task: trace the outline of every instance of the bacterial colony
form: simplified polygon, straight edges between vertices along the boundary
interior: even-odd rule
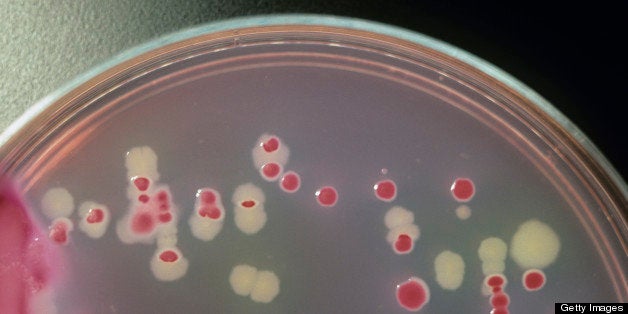
[[[66,246],[76,228],[92,239],[101,238],[108,230],[116,233],[120,241],[126,244],[154,244],[156,248],[152,257],[147,257],[147,263],[155,279],[162,282],[176,281],[186,275],[189,262],[177,244],[178,227],[187,224],[192,235],[201,241],[214,241],[220,233],[227,219],[233,219],[235,225],[245,236],[253,236],[263,229],[269,217],[264,207],[265,194],[263,189],[251,183],[244,182],[231,193],[229,206],[225,207],[227,194],[218,187],[198,187],[193,211],[178,208],[167,184],[160,182],[156,154],[149,146],[130,148],[125,157],[128,183],[127,194],[130,207],[110,229],[112,214],[106,205],[87,200],[78,207],[78,218],[71,220],[75,208],[73,196],[63,187],[48,189],[41,201],[41,211],[50,220],[49,237],[55,243]],[[506,258],[510,257],[522,270],[521,283],[526,290],[532,292],[542,289],[547,280],[543,270],[555,261],[560,250],[560,239],[550,226],[536,219],[530,219],[521,223],[508,243],[499,237],[489,237],[478,243],[477,256],[481,262],[484,281],[478,284],[480,292],[487,297],[493,314],[509,313],[508,280],[504,274]],[[453,291],[461,286],[465,278],[465,262],[461,254],[445,249],[433,260],[433,270],[417,269],[417,274],[391,288],[391,297],[395,296],[399,306],[409,311],[420,311],[430,300],[430,281],[441,289]],[[421,232],[413,211],[395,202],[398,189],[393,179],[385,179],[373,183],[372,187],[376,200],[391,204],[382,221],[388,230],[379,245],[389,245],[390,252],[402,258],[412,252],[420,238]],[[274,181],[287,196],[300,190],[302,179],[298,172],[286,169],[290,156],[290,150],[280,137],[270,134],[262,134],[251,150],[252,163],[264,180],[270,183]],[[281,281],[272,269],[258,269],[253,265],[244,263],[234,266],[228,277],[233,293],[260,304],[272,302],[280,292]],[[473,212],[468,205],[476,193],[474,182],[469,178],[456,178],[451,186],[451,195],[459,204],[454,213],[461,220],[467,220]],[[321,207],[332,210],[343,191],[333,186],[322,186],[311,193]]]

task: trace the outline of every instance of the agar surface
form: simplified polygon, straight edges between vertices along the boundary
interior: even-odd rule
[[[149,146],[131,148],[125,157],[128,185],[126,191],[129,201],[128,211],[118,218],[115,231],[120,241],[126,244],[156,244],[155,252],[147,260],[150,271],[157,280],[164,282],[176,281],[186,275],[190,262],[178,245],[178,221],[182,212],[177,206],[169,186],[159,182],[158,156]],[[505,289],[507,282],[504,272],[508,256],[524,271],[521,278],[525,290],[530,292],[542,289],[547,281],[543,270],[555,261],[560,249],[560,239],[550,226],[536,219],[531,219],[522,223],[512,237],[509,247],[503,239],[494,236],[483,239],[478,246],[477,252],[484,277],[481,290],[488,297],[493,313],[508,313],[510,298]],[[266,196],[262,187],[249,182],[238,185],[231,194],[232,212],[226,210],[219,187],[202,187],[197,190],[194,206],[190,211],[187,222],[192,236],[205,242],[215,240],[223,229],[228,217],[233,217],[234,225],[246,236],[253,236],[263,231],[273,213],[265,210]],[[409,311],[419,311],[428,305],[431,293],[426,280],[434,282],[443,290],[456,291],[465,283],[465,260],[463,256],[445,248],[434,259],[432,277],[413,276],[397,285],[394,294],[400,307]],[[393,179],[385,178],[375,182],[371,188],[376,201],[392,204],[385,213],[383,221],[386,228],[385,241],[397,258],[410,260],[420,258],[414,252],[422,232],[415,220],[417,212],[396,204],[399,188]],[[302,178],[298,171],[287,169],[292,154],[283,139],[276,135],[265,133],[258,138],[251,151],[252,164],[265,184],[275,182],[287,198],[302,190]],[[273,270],[260,270],[248,264],[241,264],[233,267],[228,280],[235,295],[247,297],[255,303],[263,304],[272,302],[280,292],[280,280]],[[75,222],[70,217],[74,211],[74,198],[66,188],[56,187],[47,191],[41,201],[41,212],[51,220],[48,237],[58,245],[68,245]],[[88,238],[98,239],[104,236],[113,217],[107,205],[85,200],[79,207],[77,225]],[[470,178],[460,177],[454,179],[449,189],[454,201],[459,204],[454,213],[461,220],[468,220],[472,214],[469,204],[476,194],[476,185]],[[335,186],[321,184],[312,194],[312,201],[324,208],[336,207],[342,190]],[[380,175],[388,177],[388,169],[383,168]],[[431,273],[424,269],[416,269],[420,273]]]

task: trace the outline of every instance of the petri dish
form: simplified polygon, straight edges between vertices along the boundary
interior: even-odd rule
[[[2,250],[16,253],[6,257],[2,278],[15,288],[0,293],[2,311],[89,313],[229,313],[404,313],[410,311],[449,313],[462,309],[477,313],[553,312],[554,302],[627,302],[627,263],[626,184],[582,133],[540,96],[501,70],[455,47],[417,33],[367,21],[326,16],[286,15],[246,18],[211,24],[173,34],[124,53],[86,74],[34,106],[1,136],[2,174],[15,182],[2,184]]]

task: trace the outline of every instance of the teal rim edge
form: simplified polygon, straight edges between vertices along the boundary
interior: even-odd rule
[[[27,109],[21,116],[7,127],[5,131],[0,134],[0,146],[2,146],[25,125],[49,106],[64,95],[109,68],[147,52],[163,46],[204,34],[241,28],[281,25],[315,25],[345,28],[372,32],[405,40],[425,46],[460,60],[472,66],[502,82],[534,103],[569,132],[589,153],[603,168],[618,187],[625,198],[628,198],[628,187],[623,179],[597,147],[593,144],[581,130],[545,99],[527,86],[499,68],[482,59],[454,46],[422,34],[402,28],[376,22],[354,18],[324,15],[308,14],[278,14],[236,18],[200,25],[162,36],[158,38],[120,53],[102,64],[83,73],[52,93],[46,96]]]

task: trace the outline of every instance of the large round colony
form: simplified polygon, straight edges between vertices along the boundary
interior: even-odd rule
[[[446,250],[438,254],[434,261],[434,266],[437,282],[444,290],[455,290],[459,288],[463,282],[465,270],[465,265],[464,261],[460,255],[451,251]]]

